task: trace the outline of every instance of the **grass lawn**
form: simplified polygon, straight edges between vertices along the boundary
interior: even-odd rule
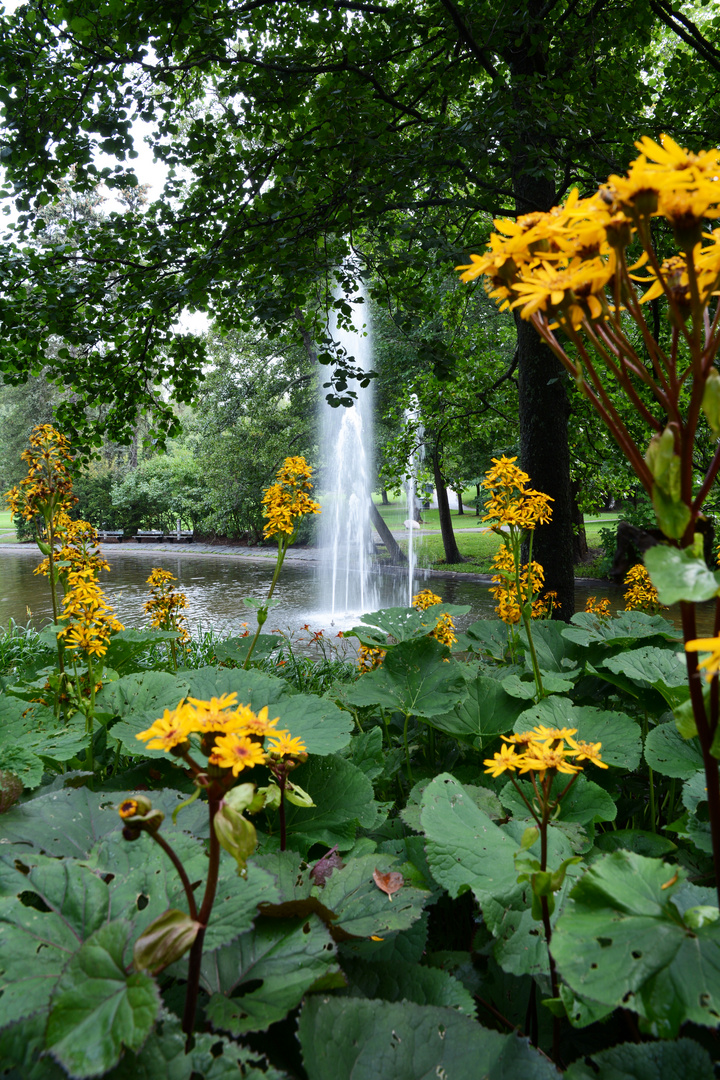
[[[0,511],[0,543],[10,543],[14,542],[16,538],[11,513],[8,511]],[[3,534],[10,534],[8,535],[1,535]]]
[[[453,515],[453,528],[456,532],[459,551],[470,561],[460,564],[445,564],[441,535],[416,535],[414,548],[418,567],[470,573],[488,573],[492,571],[492,558],[500,543],[499,536],[490,532],[462,532],[461,521],[473,522],[472,526],[466,523],[465,528],[481,526],[479,519]],[[586,533],[589,548],[593,551],[600,548],[600,529],[614,526],[619,519],[616,515],[603,515],[586,520]],[[589,562],[577,565],[575,571],[577,576],[596,576],[599,557]],[[434,513],[437,521],[437,511],[428,511],[423,514],[427,528],[440,526],[431,524],[430,515]],[[401,539],[399,543],[402,549],[407,553],[407,540]]]

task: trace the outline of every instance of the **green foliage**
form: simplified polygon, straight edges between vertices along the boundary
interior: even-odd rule
[[[566,688],[535,700],[523,636],[509,659],[505,627],[488,620],[469,627],[466,654],[451,652],[427,636],[428,626],[415,610],[396,609],[365,616],[357,635],[388,650],[382,665],[371,673],[345,672],[327,694],[309,659],[294,658],[293,641],[271,638],[272,655],[240,668],[242,640],[198,644],[198,665],[170,673],[156,666],[165,634],[127,630],[112,639],[102,688],[96,693],[97,719],[107,750],[90,790],[84,716],[55,717],[51,707],[34,700],[47,679],[43,635],[20,650],[0,703],[0,768],[24,788],[22,799],[0,815],[0,1046],[3,1061],[28,1080],[97,1077],[228,1080],[239,1071],[252,1080],[288,1080],[280,1031],[289,1030],[299,1009],[298,1037],[308,1079],[452,1075],[560,1077],[550,1060],[552,1023],[559,1024],[567,1077],[673,1074],[682,1060],[692,1077],[708,1075],[706,1052],[695,1039],[677,1040],[683,1023],[714,1029],[720,1000],[720,927],[715,890],[689,881],[709,872],[712,848],[705,774],[695,737],[684,738],[668,710],[685,708],[683,670],[672,628],[665,620],[628,613],[606,621],[578,615],[568,627],[540,622],[534,643],[544,681]],[[282,824],[276,801],[254,798],[274,777],[260,768],[237,778],[252,781],[238,804],[258,845],[240,876],[235,858],[221,850],[213,907],[203,933],[196,1043],[186,1054],[181,1015],[199,926],[176,867],[151,836],[119,818],[116,807],[130,797],[150,800],[162,837],[182,865],[198,908],[208,871],[210,823],[204,794],[187,804],[193,789],[170,753],[146,748],[135,736],[189,695],[204,700],[230,693],[301,738],[309,753],[287,776],[315,805],[285,804]],[[580,776],[558,773],[546,789],[553,811],[539,829],[540,775],[484,772],[495,750],[541,724],[546,734],[572,727],[584,743],[599,744],[605,770],[585,760]],[[532,985],[536,985],[538,1049],[508,1031],[508,1024],[524,1029]],[[624,1044],[628,1010],[659,1043]],[[593,1041],[580,1059],[571,1029],[592,1026]]]

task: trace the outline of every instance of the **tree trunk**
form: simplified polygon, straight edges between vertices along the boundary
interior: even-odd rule
[[[536,529],[532,556],[544,567],[545,589],[556,593],[558,606],[553,609],[553,617],[568,621],[574,612],[574,576],[568,433],[569,406],[560,363],[529,322],[521,320],[516,310],[518,337],[518,393],[521,465],[530,475],[532,486],[552,497],[552,522]],[[526,0],[522,32],[506,52],[515,86],[514,100],[526,124],[519,125],[509,148],[513,189],[517,215],[550,210],[555,200],[555,183],[547,164],[550,158],[547,131],[538,124],[534,112],[527,108],[526,93],[533,82],[544,80],[546,73],[544,50],[537,45],[547,11],[545,0]]]
[[[536,527],[533,548],[533,558],[542,565],[545,575],[545,590],[557,592],[557,606],[553,610],[553,617],[568,621],[574,612],[574,583],[573,540],[567,424],[569,405],[561,378],[560,363],[543,343],[530,323],[518,320],[519,367],[518,372],[521,464],[530,476],[531,486],[553,498],[551,523]]]
[[[407,559],[378,510],[371,498],[370,500],[370,515],[371,521],[382,541],[385,545],[390,555],[393,564],[400,565],[407,563]]]
[[[464,510],[462,500],[462,491],[457,492],[458,504],[458,516],[464,515]]]
[[[461,563],[466,561],[459,551],[453,530],[450,510],[444,478],[441,472],[439,460],[439,452],[436,447],[432,454],[433,473],[434,477],[438,504],[439,517],[446,563],[451,564]]]
[[[588,552],[588,546],[583,513],[579,506],[577,499],[579,492],[580,486],[577,481],[572,481],[571,486],[571,510],[573,525],[573,560],[575,564],[583,561],[587,558]]]
[[[385,506],[389,505],[389,500],[387,491],[384,487],[381,490],[381,495],[382,505]]]
[[[478,517],[480,516],[480,508],[481,490],[481,486],[478,484],[476,484],[476,497],[475,516]]]

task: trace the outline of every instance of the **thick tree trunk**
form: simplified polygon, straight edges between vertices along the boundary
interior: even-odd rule
[[[531,324],[518,320],[519,365],[518,370],[521,465],[530,476],[532,486],[553,498],[551,523],[536,528],[533,547],[533,558],[543,566],[545,577],[545,590],[557,592],[557,605],[552,616],[568,621],[574,612],[574,585],[573,540],[567,424],[569,406],[561,376],[560,364],[547,346],[543,344]]]
[[[450,510],[444,478],[441,472],[439,460],[439,453],[436,448],[432,454],[432,461],[438,506],[440,524],[446,563],[455,564],[466,561],[459,551],[453,530]]]
[[[573,525],[573,560],[575,564],[586,559],[588,554],[588,546],[583,513],[578,503],[577,498],[580,486],[577,481],[572,481],[571,486],[571,510]]]
[[[458,516],[463,515],[464,511],[462,500],[462,491],[457,493],[458,503]]]
[[[370,500],[370,515],[371,521],[382,541],[385,545],[390,555],[393,564],[399,565],[407,563],[407,559],[378,510],[371,498]]]
[[[387,491],[384,487],[381,490],[381,497],[382,505],[385,506],[389,505],[389,500]]]

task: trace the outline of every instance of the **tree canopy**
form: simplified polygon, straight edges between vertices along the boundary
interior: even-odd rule
[[[178,400],[188,401],[202,372],[203,343],[174,329],[180,311],[204,309],[224,328],[243,328],[260,318],[271,330],[292,324],[321,340],[317,300],[331,293],[333,272],[352,250],[357,265],[374,275],[378,295],[392,295],[409,317],[423,300],[421,281],[431,269],[450,266],[481,245],[491,217],[548,209],[574,185],[584,188],[624,166],[636,136],[666,130],[693,147],[716,139],[720,29],[714,16],[691,5],[673,8],[667,0],[527,0],[509,7],[496,0],[410,0],[287,4],[269,0],[150,3],[145,0],[32,0],[0,24],[0,97],[4,111],[3,160],[8,191],[20,213],[5,241],[0,364],[6,379],[20,381],[46,363],[47,342],[55,334],[66,343],[52,360],[48,374],[75,387],[74,398],[63,406],[65,427],[80,434],[85,408],[101,398],[113,402],[104,423],[114,438],[130,432],[140,405],[153,409],[159,431],[174,431],[177,419],[159,386],[167,382]],[[518,328],[520,446],[534,484],[554,496],[554,524],[538,534],[537,554],[564,603],[571,603],[568,400],[556,363],[526,325]],[[129,194],[136,185],[132,124],[138,118],[151,125],[153,151],[169,170],[164,193],[142,212],[115,212],[103,219],[68,222],[62,243],[48,233],[43,215],[71,170],[80,193],[102,180],[109,188]],[[348,361],[334,364],[331,390],[346,398]],[[320,349],[320,359],[333,361],[332,348]]]

